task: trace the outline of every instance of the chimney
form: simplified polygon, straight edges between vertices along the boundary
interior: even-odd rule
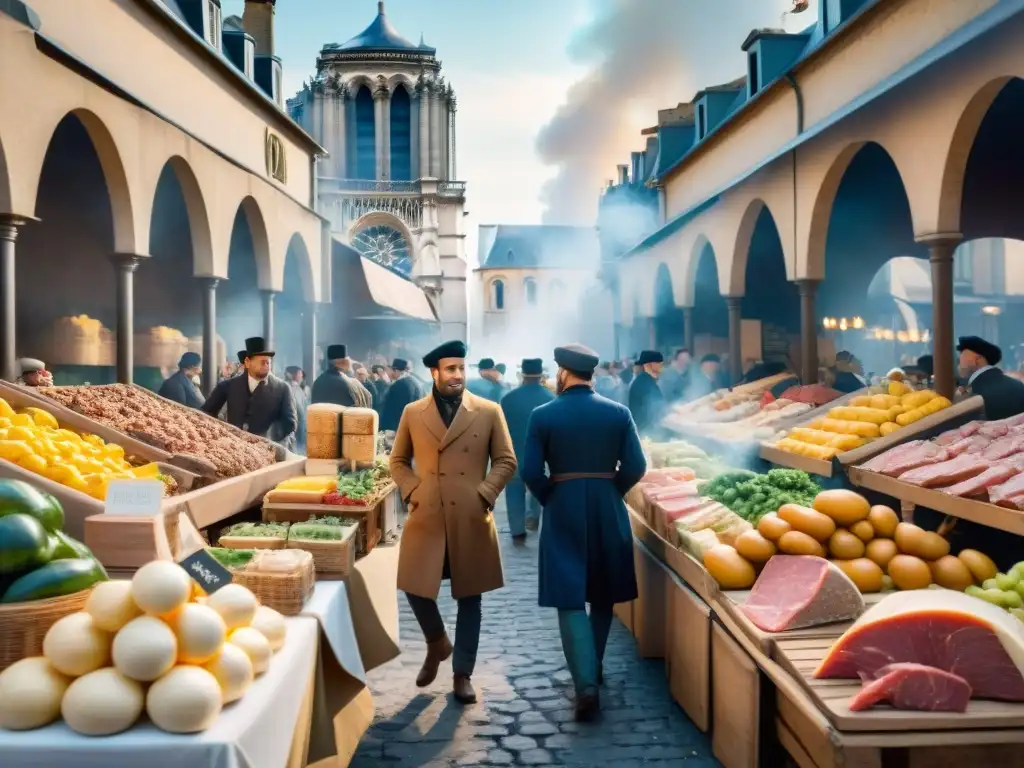
[[[280,57],[275,56],[274,33],[274,17],[276,0],[246,0],[242,19],[244,31],[255,40],[255,53],[253,65],[253,78],[257,86],[267,94],[279,107],[284,108],[283,87],[283,75]]]
[[[641,151],[631,152],[631,163],[632,167],[631,176],[633,183],[640,183],[643,181],[644,173],[644,153]]]
[[[624,185],[629,183],[629,167],[626,163],[617,165],[618,175],[618,185]]]

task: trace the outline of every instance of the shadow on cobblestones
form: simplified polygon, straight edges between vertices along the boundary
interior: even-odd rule
[[[555,611],[537,607],[536,533],[524,549],[512,548],[506,527],[501,534],[506,587],[483,597],[483,622],[479,658],[473,681],[481,700],[475,706],[463,707],[451,699],[451,664],[444,664],[436,682],[425,690],[416,688],[414,680],[425,653],[425,644],[404,596],[399,595],[402,656],[369,675],[377,715],[352,764],[353,768],[435,768],[457,766],[614,766],[618,768],[683,766],[697,768],[717,766],[708,743],[668,694],[662,661],[638,659],[632,637],[618,621],[613,626],[605,661],[605,684],[602,690],[602,717],[597,723],[581,725],[573,721],[571,680],[561,651]],[[456,605],[442,584],[441,609],[450,630],[454,631]],[[499,527],[504,523],[504,511],[498,515]]]

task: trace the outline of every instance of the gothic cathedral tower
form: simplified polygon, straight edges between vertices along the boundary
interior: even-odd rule
[[[386,18],[383,0],[379,1],[377,18],[361,33],[346,42],[324,45],[317,60],[317,74],[288,105],[289,114],[330,153],[320,161],[317,176],[318,211],[331,222],[332,234],[367,257],[413,280],[429,296],[441,323],[441,338],[466,338],[468,319],[463,223],[466,183],[456,180],[455,93],[450,84],[446,84],[436,52],[422,41],[417,45],[402,37]]]

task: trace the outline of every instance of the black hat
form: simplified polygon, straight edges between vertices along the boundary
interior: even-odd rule
[[[654,363],[664,363],[664,357],[662,353],[654,350],[646,350],[641,352],[637,360],[637,365],[644,365]]]
[[[581,373],[592,373],[599,363],[599,357],[594,351],[580,344],[571,344],[555,348],[554,359],[560,367],[569,371]]]
[[[506,364],[502,363],[495,364],[495,368],[501,375],[505,375],[507,368]]]
[[[332,344],[327,347],[326,354],[326,359],[331,361],[336,360],[343,360],[348,357],[346,344]]]
[[[467,349],[464,342],[457,340],[453,340],[444,343],[428,353],[422,359],[423,365],[428,368],[436,368],[441,360],[448,358],[464,359],[467,353]]]
[[[195,367],[201,365],[201,356],[194,352],[189,351],[184,353],[181,357],[178,364],[179,369],[185,369]]]
[[[237,353],[238,361],[241,365],[245,360],[247,356],[248,356],[246,350],[242,350]]]
[[[274,358],[275,352],[268,349],[264,337],[250,337],[245,340],[245,348],[244,353],[239,353],[245,356],[240,358],[243,360],[247,357],[265,356]]]
[[[543,375],[543,361],[538,358],[534,359],[523,359],[521,365],[521,373],[525,376],[539,376]]]
[[[406,371],[409,367],[409,363],[405,360],[400,358],[396,358],[392,362],[391,367],[393,370],[402,371]]]
[[[959,338],[959,343],[957,349],[958,352],[966,350],[972,351],[981,356],[986,360],[989,365],[996,365],[1002,360],[1002,353],[999,347],[977,336],[967,336]]]
[[[493,370],[496,367],[493,359],[489,358],[484,358],[479,361],[478,368],[481,371]]]
[[[934,373],[934,363],[932,355],[923,355],[917,359],[916,366],[921,372],[928,376],[932,376]]]

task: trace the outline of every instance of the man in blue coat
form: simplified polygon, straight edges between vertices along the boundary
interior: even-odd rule
[[[405,359],[395,358],[391,367],[393,375],[392,382],[387,390],[383,406],[381,412],[380,427],[382,431],[397,431],[402,414],[406,406],[422,397],[422,391],[416,379],[410,375],[409,364]]]
[[[553,400],[555,396],[542,385],[543,363],[542,359],[523,359],[522,364],[522,384],[505,395],[500,402],[508,427],[518,463],[523,461],[529,420],[534,409]],[[536,531],[539,524],[540,508],[536,498],[528,494],[523,480],[518,473],[506,484],[505,493],[510,529],[514,544],[518,546],[525,544],[528,531]]]
[[[598,689],[602,681],[601,666],[615,604],[637,598],[632,534],[623,497],[646,473],[646,462],[633,418],[625,407],[596,394],[591,387],[598,356],[587,348],[576,344],[555,348],[558,398],[537,408],[530,418],[523,463],[519,471],[528,488],[545,508],[539,555],[539,605],[558,609],[562,645],[576,689],[576,720],[587,721],[594,719],[600,707]]]
[[[664,357],[660,352],[648,350],[640,353],[636,364],[640,369],[629,385],[628,398],[628,406],[640,434],[646,436],[657,436],[660,432],[660,425],[666,410],[665,398],[657,383],[664,363]]]
[[[505,393],[500,383],[500,375],[493,359],[484,357],[478,364],[479,377],[467,381],[466,388],[473,394],[496,403],[500,402],[501,396]]]

